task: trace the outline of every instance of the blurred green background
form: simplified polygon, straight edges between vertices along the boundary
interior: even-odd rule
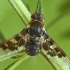
[[[70,58],[70,0],[42,0],[43,4],[43,13],[45,17],[45,27],[49,35],[50,36],[54,39],[61,48],[65,51],[69,58]],[[25,26],[22,22],[21,20],[12,7],[7,0],[0,0],[0,42],[5,40],[6,39],[7,39],[14,35],[22,30]],[[26,60],[19,65],[15,70],[53,70],[53,69],[50,64],[43,59],[41,58],[43,57],[37,56],[33,57],[32,57]],[[30,12],[33,13],[34,13],[34,12],[36,8],[37,2],[39,0],[25,0],[23,1],[27,1],[30,7]],[[15,61],[15,60],[11,58],[12,59],[10,59],[0,62],[0,70],[4,70],[4,68],[5,68],[10,64]],[[3,37],[4,35],[4,39]]]

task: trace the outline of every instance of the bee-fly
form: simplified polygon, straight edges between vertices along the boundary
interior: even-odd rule
[[[26,53],[31,56],[34,56],[38,54],[43,47],[42,47],[44,42],[48,37],[48,35],[46,35],[46,32],[44,28],[44,22],[43,24],[44,18],[45,17],[41,14],[42,8],[41,9],[41,4],[40,0],[39,0],[36,10],[34,14],[32,14],[31,19],[31,20],[28,24],[26,28],[24,29],[19,33],[13,37],[6,41],[1,44],[0,43],[0,47],[3,52],[1,53],[6,53],[6,55],[9,54],[9,55],[14,52],[16,51],[17,52],[23,50],[24,47],[26,52]]]
[[[37,55],[42,49],[46,51],[46,55],[49,55],[51,57],[57,56],[58,58],[62,58],[62,57],[66,58],[66,54],[64,52],[54,41],[51,37],[50,38],[46,31],[44,27],[44,17],[42,13],[42,10],[41,1],[39,0],[38,1],[37,7],[35,13],[31,15],[31,20],[28,24],[26,28],[25,28],[20,32],[13,37],[4,42],[0,44],[0,59],[5,58],[3,57],[11,56],[9,55],[14,54],[23,50],[25,50],[28,55],[33,56]]]

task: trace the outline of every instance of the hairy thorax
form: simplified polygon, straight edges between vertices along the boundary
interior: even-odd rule
[[[25,48],[26,46],[26,51],[29,55],[33,56],[38,54],[41,49],[41,44],[42,42],[40,41],[43,41],[43,37],[42,39],[43,35],[43,29],[41,23],[40,23],[36,21],[34,22],[33,22],[30,24],[29,24],[26,37],[27,38],[26,41]]]

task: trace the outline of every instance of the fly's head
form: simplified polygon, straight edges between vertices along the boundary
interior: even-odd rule
[[[43,14],[42,14],[38,12],[34,12],[36,13],[32,14],[31,19],[32,17],[32,21],[34,21],[35,23],[35,21],[39,22],[43,22],[44,21],[44,17]]]

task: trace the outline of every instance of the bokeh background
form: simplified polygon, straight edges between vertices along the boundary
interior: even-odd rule
[[[43,13],[45,17],[45,23],[44,21],[45,27],[50,37],[51,36],[57,43],[66,53],[69,58],[70,58],[70,0],[42,0],[43,4]],[[0,42],[1,42],[9,38],[22,30],[25,26],[21,20],[12,7],[9,3],[8,0],[0,0]],[[42,57],[38,56],[34,56],[36,57],[31,57],[20,64],[15,70],[53,70],[53,69],[49,63],[45,61]],[[27,1],[30,7],[30,10],[31,14],[34,13],[34,12],[36,8],[37,2],[39,0],[25,0],[23,1]],[[12,59],[10,59],[0,62],[0,70],[4,70],[4,68],[5,68],[10,64],[15,61],[15,60],[11,58]]]

